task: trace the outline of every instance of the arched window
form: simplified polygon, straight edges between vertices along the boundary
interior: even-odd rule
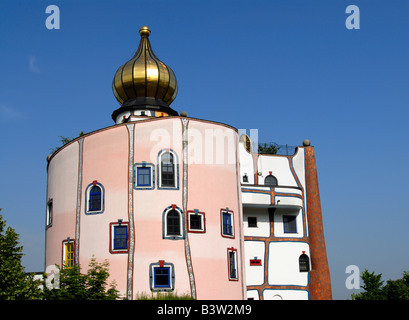
[[[166,208],[163,214],[163,239],[170,239],[174,240],[179,239],[184,239],[184,218],[182,210],[174,205]]]
[[[159,153],[158,165],[159,167],[158,174],[159,188],[170,189],[178,189],[178,163],[176,154],[170,150],[164,150]]]
[[[166,216],[167,222],[167,235],[178,236],[180,236],[180,215],[176,210],[172,210],[167,213],[167,218]]]
[[[299,260],[299,271],[302,272],[309,272],[310,270],[310,264],[308,255],[307,255],[303,252],[304,253],[300,255]]]
[[[86,208],[85,213],[87,214],[91,214],[102,213],[104,210],[104,190],[101,184],[96,181],[94,181],[87,187],[86,192]]]
[[[272,186],[276,186],[278,185],[276,177],[274,177],[274,176],[270,174],[271,175],[269,175],[265,178],[264,183],[266,185]]]

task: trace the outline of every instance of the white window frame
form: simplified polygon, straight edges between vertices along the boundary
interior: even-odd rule
[[[179,162],[177,154],[171,149],[162,149],[158,154],[157,165],[158,171],[157,169],[158,180],[157,178],[158,184],[158,189],[177,190],[179,189]],[[162,183],[162,170],[161,159],[164,153],[168,153],[167,152],[171,153],[173,155],[174,163],[173,161],[174,182],[174,186],[163,186]]]

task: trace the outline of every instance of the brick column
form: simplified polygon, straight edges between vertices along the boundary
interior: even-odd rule
[[[307,209],[308,222],[310,246],[311,260],[312,267],[309,275],[310,297],[311,300],[332,300],[331,282],[327,258],[322,220],[322,216],[316,164],[314,150],[313,146],[307,146],[304,148],[305,152],[305,162]]]

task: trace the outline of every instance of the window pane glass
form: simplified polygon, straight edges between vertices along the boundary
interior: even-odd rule
[[[157,267],[155,268],[154,269],[154,283],[155,287],[170,287],[170,268],[168,267],[163,267],[161,268]]]
[[[202,215],[195,215],[191,214],[190,217],[190,229],[202,229]]]
[[[231,214],[227,213],[228,212],[223,212],[223,234],[228,235],[232,235],[232,229],[231,218]]]
[[[151,184],[151,168],[149,167],[138,167],[137,170],[137,185],[140,186],[150,186]]]
[[[101,197],[102,191],[101,193],[101,188],[97,186],[93,186],[90,191],[89,196],[89,206],[88,210],[91,211],[97,211],[101,210],[102,205],[101,204]]]
[[[128,230],[127,231],[127,226],[115,226],[114,229],[114,249],[127,249],[128,240],[127,236]]]
[[[283,216],[284,230],[285,233],[295,233],[297,232],[296,227],[296,216]]]
[[[167,217],[167,235],[180,235],[180,217],[179,213],[176,210],[172,210],[168,212]]]

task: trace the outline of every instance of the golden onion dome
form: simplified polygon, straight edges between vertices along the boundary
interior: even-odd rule
[[[119,114],[128,111],[140,109],[145,109],[163,112],[170,115],[177,115],[178,113],[169,107],[176,97],[178,89],[176,77],[172,69],[157,58],[153,52],[149,41],[150,29],[144,25],[139,31],[141,38],[138,48],[132,59],[127,62],[118,68],[114,77],[112,86],[113,92],[121,107],[113,112],[112,117],[114,121]]]

